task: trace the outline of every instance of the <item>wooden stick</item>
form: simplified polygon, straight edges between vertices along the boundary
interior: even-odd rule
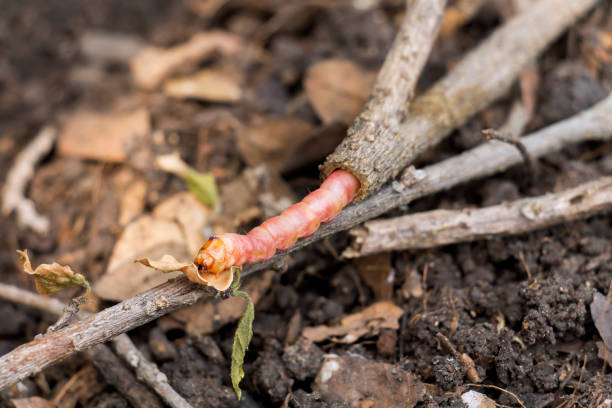
[[[373,169],[372,161],[364,160],[364,149],[371,149],[384,141],[394,141],[400,133],[401,122],[405,119],[407,103],[411,100],[417,81],[429,55],[442,19],[446,0],[418,0],[407,3],[404,19],[401,27],[387,55],[362,113],[357,117],[344,140],[328,158],[321,167],[322,177],[326,178],[334,171],[340,168],[348,170],[361,181],[357,202],[373,191],[370,187]],[[380,154],[374,150],[370,150],[375,159],[380,159]]]
[[[362,132],[359,118],[353,129],[320,168],[323,178],[339,168],[350,171],[361,181],[361,188],[357,196],[358,201],[376,192],[388,181],[396,176],[421,153],[437,144],[455,128],[505,94],[525,67],[556,38],[595,4],[598,0],[539,0],[523,12],[505,23],[475,49],[469,53],[446,76],[410,105],[408,117],[397,130],[391,121],[380,129],[365,125]]]
[[[123,365],[107,346],[102,343],[86,350],[84,354],[88,359],[102,374],[109,384],[113,385],[135,406],[141,406],[162,407],[158,401]],[[127,334],[121,334],[113,339],[117,353],[130,365],[134,368],[137,375],[148,385],[172,408],[191,408],[190,404],[171,387],[166,377],[155,364],[146,359],[133,343]],[[10,285],[0,283],[0,298],[36,309],[58,316],[62,316],[66,305],[54,298],[47,297]],[[82,311],[81,314],[89,314]]]
[[[548,227],[557,224],[585,218],[612,209],[612,177],[603,177],[558,193],[523,199],[498,205],[477,209],[447,210],[437,210],[368,222],[364,226],[352,232],[355,237],[353,244],[344,254],[351,257],[368,255],[384,251],[407,249],[426,248],[493,237],[499,235],[514,235]]]
[[[169,281],[58,331],[41,337],[21,346],[0,358],[0,390],[15,383],[76,352],[111,339],[120,334],[147,323],[178,308],[189,306],[210,293],[208,289],[181,277]],[[309,237],[297,242],[293,247],[269,260],[247,266],[243,272],[244,276],[278,263],[287,254],[333,234],[347,229],[421,197],[442,191],[465,182],[493,174],[521,162],[521,156],[515,148],[496,141],[492,141],[459,155],[418,171],[407,172],[403,179],[408,181],[414,173],[420,174],[416,183],[395,183],[359,204],[348,207],[331,222]],[[591,140],[612,140],[612,95],[590,109],[571,118],[550,126],[522,139],[532,158],[559,150],[568,145]]]

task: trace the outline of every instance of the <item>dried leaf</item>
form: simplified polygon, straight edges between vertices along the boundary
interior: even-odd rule
[[[58,151],[61,155],[83,159],[89,159],[113,162],[124,162],[134,150],[143,144],[144,138],[150,133],[150,118],[149,113],[144,107],[130,112],[115,112],[105,113],[86,111],[78,111],[69,116],[64,123],[58,142]]]
[[[195,64],[205,59],[217,51],[223,54],[236,54],[243,48],[243,42],[239,37],[233,34],[221,31],[198,32],[186,42],[166,49],[150,46],[146,47],[133,58],[131,62],[132,75],[136,84],[141,87],[148,89],[154,89],[166,78],[180,68],[190,64]]]
[[[397,407],[410,408],[420,401],[425,392],[425,385],[412,374],[394,365],[371,360],[358,355],[348,355],[340,356],[333,354],[328,354],[324,360],[313,384],[313,390],[320,394],[322,399],[327,402],[338,401],[344,401],[349,407],[361,407],[364,402],[374,401],[376,405],[365,405],[377,407]]]
[[[194,273],[193,270],[198,268],[192,263],[183,263],[178,261],[171,255],[166,254],[158,261],[152,261],[147,258],[142,258],[135,261],[165,273],[176,271],[180,271],[184,273]]]
[[[126,189],[121,199],[119,215],[119,224],[123,227],[138,216],[141,215],[144,209],[147,189],[147,184],[145,180],[138,179],[132,182]]]
[[[83,286],[86,290],[85,297],[89,295],[90,287],[88,282],[83,275],[76,273],[68,266],[63,266],[57,263],[49,264],[41,264],[35,269],[33,269],[26,250],[22,251],[17,250],[20,256],[19,260],[24,271],[26,273],[34,276],[37,291],[43,295],[50,295],[67,288],[75,286]]]
[[[117,301],[126,299],[166,281],[169,277],[141,264],[135,264],[133,260],[141,258],[158,259],[165,254],[171,254],[178,260],[191,260],[208,235],[210,212],[191,192],[186,191],[174,195],[158,205],[151,214],[142,215],[127,225],[115,244],[106,271],[95,283],[94,291],[100,298]],[[181,272],[175,272],[177,277]]]
[[[313,342],[321,341],[329,339],[342,343],[352,343],[364,336],[371,336],[377,334],[383,329],[390,329],[397,330],[399,327],[399,318],[403,315],[403,310],[389,301],[381,301],[373,304],[362,311],[342,318],[340,325],[331,327],[322,325],[314,327],[305,328],[302,333],[302,336]]]
[[[219,201],[219,195],[214,175],[211,173],[201,173],[193,169],[182,160],[177,152],[160,156],[156,158],[156,165],[163,170],[176,175],[182,178],[191,192],[205,205],[213,209],[218,209]]]
[[[153,261],[147,258],[141,258],[134,261],[139,263],[165,273],[180,271],[184,273],[189,280],[206,286],[210,286],[220,291],[228,290],[233,280],[233,275],[231,269],[229,269],[218,274],[204,272],[200,272],[195,264],[182,262],[175,259],[172,255],[166,254],[158,261]]]
[[[231,103],[240,101],[242,95],[242,91],[239,80],[234,76],[216,70],[208,69],[200,71],[193,75],[167,80],[164,85],[164,93],[169,96],[176,98],[191,99],[197,99],[206,101]]]
[[[350,124],[356,116],[360,113],[374,83],[376,73],[366,71],[350,60],[338,59],[331,59],[318,62],[308,70],[304,85],[309,100],[315,111],[325,124],[336,122]]]
[[[359,274],[366,283],[373,291],[375,300],[391,300],[395,273],[391,265],[390,252],[378,254],[359,258],[355,260]]]
[[[238,385],[244,376],[243,364],[245,355],[253,335],[252,327],[254,318],[254,305],[249,295],[245,292],[237,290],[240,284],[240,268],[232,268],[235,278],[235,282],[232,286],[232,295],[245,298],[247,303],[246,307],[238,325],[234,338],[232,353],[231,370],[231,379],[234,390],[239,400],[241,399],[241,390]]]
[[[607,298],[598,292],[595,292],[590,308],[593,321],[608,350],[612,350],[612,303],[610,300],[610,293]]]
[[[264,162],[272,171],[278,171],[286,165],[288,159],[296,153],[296,150],[314,136],[313,127],[311,124],[295,118],[265,118],[262,123],[242,127],[238,135],[238,148],[243,158],[249,166],[254,167]]]

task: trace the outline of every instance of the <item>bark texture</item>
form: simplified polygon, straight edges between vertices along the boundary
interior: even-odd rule
[[[326,160],[320,170],[324,178],[339,167],[350,171],[359,178],[362,185],[356,200],[359,201],[379,190],[383,184],[396,176],[422,152],[438,143],[454,129],[464,123],[469,117],[483,109],[496,99],[504,95],[525,67],[569,26],[589,10],[598,0],[540,0],[502,26],[470,53],[447,75],[424,94],[416,99],[410,106],[407,119],[397,127],[394,121],[384,120],[378,125],[372,120],[376,116],[368,110],[383,110],[379,105],[385,105],[385,91],[375,91],[363,115],[358,118],[341,144]],[[396,41],[402,40],[400,35]]]
[[[378,141],[395,141],[406,116],[406,105],[412,98],[417,81],[429,55],[438,31],[447,0],[415,0],[407,4],[403,23],[386,57],[363,111],[357,118],[349,130],[347,136],[320,168],[324,180],[335,170],[340,168],[351,171],[360,181],[361,185],[357,198],[357,202],[366,197],[375,188],[374,178],[378,170],[372,169],[372,165],[384,160],[384,151],[366,150],[378,145]],[[369,153],[373,155],[370,161]]]

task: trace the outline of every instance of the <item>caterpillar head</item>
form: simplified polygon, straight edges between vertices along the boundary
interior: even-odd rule
[[[202,272],[214,273],[215,274],[219,273],[226,269],[225,263],[226,257],[226,249],[224,243],[221,239],[212,236],[200,249],[194,260],[194,263],[198,268]]]

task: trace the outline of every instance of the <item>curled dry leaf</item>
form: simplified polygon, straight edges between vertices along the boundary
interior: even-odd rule
[[[29,274],[34,276],[37,291],[43,295],[51,295],[63,289],[75,286],[83,286],[86,290],[86,296],[90,291],[90,287],[88,282],[83,275],[76,273],[68,266],[64,266],[54,262],[53,264],[41,264],[35,269],[33,269],[26,250],[22,251],[17,251],[20,256],[19,261],[25,273]]]
[[[176,98],[189,99],[197,99],[206,101],[231,103],[240,101],[242,94],[242,90],[240,84],[240,80],[234,76],[212,69],[206,69],[200,71],[193,75],[171,79],[165,82],[164,87],[164,93],[169,96]]]
[[[376,73],[364,70],[352,61],[343,59],[330,59],[321,61],[310,67],[307,73],[304,85],[309,100],[315,111],[324,123],[340,122],[350,124],[356,116],[360,113],[374,83]]]
[[[210,286],[220,291],[226,290],[230,287],[233,280],[233,274],[231,269],[225,270],[218,274],[216,274],[205,272],[200,272],[196,266],[192,263],[185,263],[177,260],[172,256],[167,254],[157,261],[153,261],[147,258],[136,259],[137,262],[165,273],[180,271],[184,273],[189,280],[206,286]]]
[[[352,343],[364,336],[377,334],[383,329],[390,329],[397,330],[399,327],[399,319],[403,313],[402,309],[389,301],[382,301],[373,304],[360,312],[346,316],[341,321],[340,325],[331,327],[322,325],[314,327],[305,328],[301,335],[312,342],[317,342],[329,339],[342,343]]]
[[[150,46],[146,47],[131,60],[131,69],[134,80],[138,86],[148,89],[153,89],[160,85],[162,81],[168,77],[181,67],[202,61],[216,52],[224,54],[237,54],[243,47],[242,40],[236,35],[222,31],[199,32],[186,42],[167,49]]]

